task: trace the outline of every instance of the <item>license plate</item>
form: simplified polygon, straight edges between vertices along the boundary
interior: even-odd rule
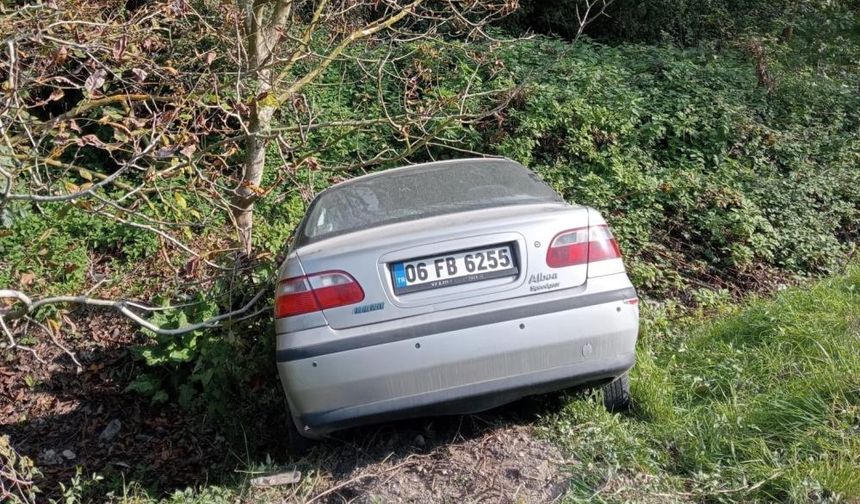
[[[390,267],[395,294],[399,294],[451,286],[514,275],[518,274],[518,269],[511,245],[501,245],[434,256],[391,264]]]

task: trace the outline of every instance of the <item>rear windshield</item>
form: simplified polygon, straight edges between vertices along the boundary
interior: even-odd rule
[[[397,222],[491,207],[524,204],[564,202],[561,197],[525,167],[508,160],[477,160],[473,161],[448,162],[400,169],[350,181],[322,192],[311,204],[297,238],[299,246],[333,236]]]

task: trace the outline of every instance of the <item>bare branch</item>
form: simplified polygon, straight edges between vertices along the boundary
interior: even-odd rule
[[[148,148],[144,150],[134,158],[116,170],[110,175],[103,178],[98,182],[89,186],[85,189],[61,195],[49,195],[47,196],[35,194],[18,194],[14,193],[6,194],[6,199],[11,200],[19,200],[39,202],[54,202],[69,201],[93,194],[99,189],[112,183],[121,177],[129,167],[133,166],[136,161],[141,157],[147,154],[156,144],[151,144]],[[57,166],[71,166],[56,162],[52,160],[45,160],[50,164]]]
[[[277,96],[278,103],[283,103],[314,79],[334,62],[339,55],[348,47],[357,41],[370,36],[394,25],[412,12],[414,8],[421,4],[425,0],[416,0],[401,8],[397,13],[352,32],[324,57],[321,62],[301,78],[296,81]],[[283,80],[285,75],[281,74],[277,81]]]
[[[23,304],[23,314],[16,314],[17,317],[26,316],[47,305],[64,304],[74,304],[109,308],[113,309],[142,327],[156,334],[174,336],[202,329],[208,329],[220,326],[223,321],[245,314],[250,311],[271,287],[267,285],[261,289],[241,308],[224,313],[201,322],[172,329],[162,328],[151,323],[132,311],[130,306],[142,311],[156,311],[156,309],[125,300],[116,300],[92,298],[85,296],[57,296],[34,300],[20,291],[9,289],[0,290],[0,299],[16,299]],[[10,314],[8,312],[0,316],[0,323],[11,343],[15,343],[5,323],[5,317]],[[252,315],[259,314],[269,309],[269,307],[255,311]]]
[[[75,354],[59,341],[55,332],[40,322],[30,317],[26,317],[27,321],[35,324],[48,334],[54,345],[61,349],[73,362],[75,364],[78,374],[83,369]]]
[[[495,0],[429,2],[425,0],[317,0],[301,4],[294,0],[241,0],[190,5],[186,2],[148,3],[127,13],[104,12],[98,5],[70,0],[55,0],[58,8],[20,9],[0,20],[5,34],[0,71],[9,80],[0,96],[0,157],[0,198],[4,220],[50,218],[72,212],[116,226],[135,238],[148,232],[157,236],[158,254],[141,262],[162,261],[177,277],[166,281],[176,287],[191,277],[207,283],[226,276],[229,287],[240,289],[248,262],[270,259],[251,250],[253,204],[261,198],[312,198],[321,178],[402,161],[433,147],[468,149],[465,135],[451,135],[452,125],[476,124],[504,109],[513,93],[508,89],[486,92],[485,62],[462,50],[470,68],[462,72],[462,89],[435,94],[440,78],[424,71],[421,52],[397,44],[430,41],[450,51],[453,37],[489,37],[483,30],[487,22],[505,9]],[[108,308],[157,334],[175,335],[248,319],[269,311],[259,292],[243,307],[182,328],[158,328],[150,314],[165,309],[125,300],[122,292],[99,297],[99,293],[123,288],[94,274],[94,281],[80,289],[87,294],[44,297],[12,289],[0,290],[0,322],[9,346],[26,349],[14,338],[40,326],[58,347],[71,356],[55,326],[33,318],[42,307],[68,304]],[[367,101],[355,102],[355,109],[327,109],[311,86],[327,92],[329,75],[343,89],[368,84]],[[359,136],[372,139],[372,150],[358,149],[355,155],[332,156]],[[183,37],[206,39],[206,53],[199,54]],[[12,266],[15,276],[33,270],[26,260]]]
[[[0,316],[0,326],[7,337],[8,343],[7,350],[11,350],[20,349],[31,353],[36,360],[44,365],[45,362],[31,347],[18,343],[14,337],[12,331],[9,329],[3,316]],[[0,291],[1,294],[4,291]]]

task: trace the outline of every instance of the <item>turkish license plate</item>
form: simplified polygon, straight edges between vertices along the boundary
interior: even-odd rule
[[[400,294],[463,284],[514,275],[518,274],[518,266],[510,244],[445,254],[391,264],[390,267],[395,293]]]

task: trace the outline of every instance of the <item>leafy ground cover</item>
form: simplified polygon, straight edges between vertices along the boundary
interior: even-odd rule
[[[855,67],[832,66],[828,77],[796,64],[801,48],[775,47],[782,52],[768,64],[780,88],[770,94],[757,83],[753,59],[742,50],[684,49],[633,45],[609,47],[582,42],[573,48],[554,40],[534,40],[502,49],[505,62],[530,82],[519,103],[510,110],[503,125],[487,133],[494,151],[532,166],[571,201],[597,206],[610,220],[622,244],[636,285],[655,297],[689,298],[699,286],[737,291],[761,288],[795,276],[833,271],[850,252],[857,235],[860,178],[860,102],[856,91],[859,75]]]

